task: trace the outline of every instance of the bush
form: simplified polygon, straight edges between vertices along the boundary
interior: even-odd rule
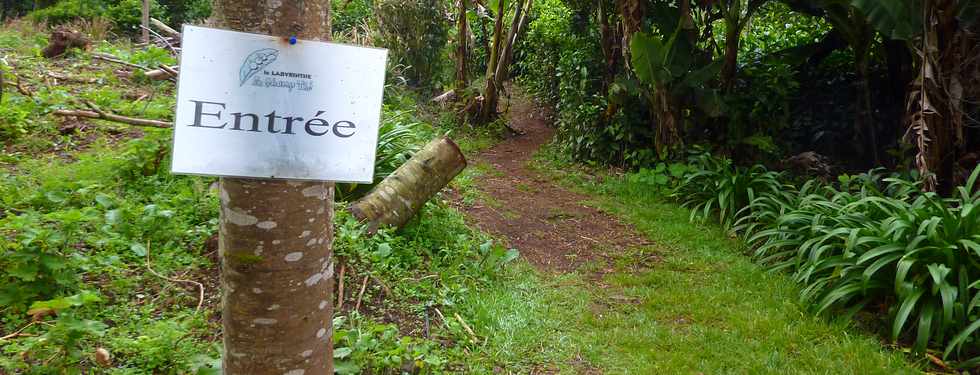
[[[158,0],[161,6],[165,8],[165,12],[167,16],[167,20],[171,26],[179,30],[180,26],[184,23],[197,22],[203,21],[211,15],[212,9],[210,0]]]
[[[370,0],[332,0],[332,12],[331,16],[332,28],[333,33],[339,33],[348,31],[365,23],[370,21],[373,14],[373,2]]]
[[[59,25],[81,19],[91,19],[96,17],[105,15],[108,7],[102,0],[63,0],[50,7],[37,10],[31,13],[29,17],[35,22],[40,23],[46,23],[50,25]]]
[[[30,18],[35,22],[53,25],[59,25],[78,20],[89,20],[99,17],[105,17],[109,19],[116,31],[133,34],[140,32],[142,9],[142,0],[120,0],[116,1],[94,0],[63,0],[50,7],[35,11],[30,14]],[[167,20],[164,10],[156,0],[150,0],[151,17]]]
[[[942,348],[944,358],[959,358],[963,367],[980,365],[980,232],[980,192],[977,183],[980,170],[977,166],[966,185],[958,188],[954,197],[944,198],[932,193],[920,193],[919,183],[895,176],[887,178],[873,172],[853,178],[844,176],[838,188],[812,180],[798,188],[787,186],[780,190],[761,193],[744,211],[736,226],[753,250],[754,258],[771,269],[788,272],[804,287],[800,296],[818,312],[844,308],[852,312],[873,306],[887,305],[892,340],[914,337],[913,349],[920,353],[931,347]]]
[[[766,170],[763,166],[758,165],[748,168],[740,168],[734,165],[731,160],[714,158],[705,153],[692,158],[691,163],[694,167],[692,172],[686,175],[671,195],[682,202],[684,206],[691,209],[691,220],[698,218],[702,221],[715,216],[724,228],[730,228],[736,219],[736,215],[751,203],[758,195],[780,191],[784,186],[779,182],[780,174]]]
[[[631,78],[622,74],[609,84],[608,91],[604,91],[604,74],[606,63],[602,54],[597,26],[590,24],[588,5],[567,3],[559,0],[547,0],[536,5],[525,37],[518,48],[515,59],[522,86],[532,94],[554,106],[558,113],[556,142],[561,154],[570,156],[573,160],[603,162],[635,167],[649,166],[659,160],[650,147],[655,134],[646,111],[647,102],[636,95],[638,88]],[[629,109],[625,110],[609,110],[610,108]]]
[[[980,166],[976,167],[967,183],[957,188],[955,196],[947,198],[920,191],[921,180],[896,174],[886,177],[876,170],[857,176],[840,176],[837,187],[818,180],[809,180],[798,187],[780,182],[782,176],[763,167],[737,168],[729,160],[700,155],[692,159],[693,171],[685,175],[672,195],[692,209],[691,220],[716,216],[722,224],[740,234],[749,246],[756,261],[773,271],[787,272],[802,286],[801,299],[818,313],[843,309],[850,314],[874,307],[889,316],[891,340],[913,339],[913,350],[920,354],[929,348],[938,348],[946,359],[960,359],[959,367],[968,368],[980,364],[980,183]],[[665,177],[654,183],[669,184]]]
[[[142,0],[119,0],[107,8],[106,16],[110,19],[117,31],[133,34],[137,34],[141,33],[142,11]],[[150,14],[152,18],[165,19],[163,9],[156,0],[150,0]]]
[[[377,3],[375,7],[379,32],[382,38],[382,45],[390,50],[389,62],[401,64],[407,67],[404,77],[408,79],[410,85],[430,89],[440,87],[446,60],[443,50],[447,42],[449,23],[445,18],[446,10],[442,1],[434,0],[382,0]]]

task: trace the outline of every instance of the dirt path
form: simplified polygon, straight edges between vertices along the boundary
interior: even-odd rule
[[[472,163],[486,163],[497,171],[479,177],[477,187],[490,198],[461,208],[478,227],[507,240],[511,247],[519,249],[521,256],[542,271],[566,272],[573,271],[587,264],[603,266],[608,258],[628,247],[645,244],[646,240],[634,230],[611,216],[581,203],[589,197],[559,187],[546,178],[528,169],[527,164],[539,148],[550,141],[554,135],[549,113],[520,95],[514,95],[508,118],[510,126],[524,134],[511,137],[489,149],[469,157]]]

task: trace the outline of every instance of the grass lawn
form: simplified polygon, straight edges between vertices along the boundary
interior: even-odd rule
[[[567,373],[589,372],[654,374],[693,373],[837,373],[886,374],[922,372],[900,352],[889,349],[873,335],[853,326],[848,320],[816,316],[805,310],[797,300],[796,286],[785,276],[766,272],[740,253],[739,245],[714,225],[690,224],[687,211],[648,192],[634,190],[620,178],[608,177],[599,182],[561,168],[537,166],[542,173],[545,169],[565,171],[555,181],[594,198],[590,203],[621,218],[635,227],[655,244],[646,248],[630,249],[612,263],[615,271],[598,277],[586,272],[562,275],[539,274],[525,264],[514,267],[500,287],[477,291],[461,307],[481,323],[479,335],[487,335],[486,355],[499,363],[527,369],[549,369]],[[638,270],[635,259],[652,259]]]

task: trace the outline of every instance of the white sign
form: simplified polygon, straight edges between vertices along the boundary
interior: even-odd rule
[[[373,176],[377,137],[382,101],[387,50],[283,38],[184,25],[175,122],[172,173],[188,174],[371,183]]]

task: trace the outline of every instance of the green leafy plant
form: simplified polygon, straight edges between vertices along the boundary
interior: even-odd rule
[[[676,186],[688,172],[691,172],[690,167],[684,163],[665,163],[661,162],[656,164],[652,169],[648,168],[642,168],[636,172],[628,175],[627,181],[632,185],[666,191]]]
[[[31,359],[26,360],[33,363],[32,372],[54,371],[59,368],[72,366],[85,367],[82,363],[86,361],[83,342],[88,339],[101,337],[106,333],[107,325],[100,321],[81,318],[72,310],[103,301],[97,293],[86,291],[70,296],[35,302],[31,307],[30,313],[41,316],[57,312],[57,318],[54,322],[42,335],[35,337],[29,337],[25,343],[23,356]]]
[[[955,196],[944,198],[932,193],[919,193],[918,182],[896,177],[883,177],[878,173],[842,177],[839,189],[811,180],[798,189],[790,187],[762,194],[745,209],[735,228],[742,233],[758,261],[771,269],[788,272],[804,287],[800,296],[819,312],[835,309],[845,309],[854,312],[877,303],[888,303],[891,339],[914,338],[913,349],[920,353],[931,347],[941,348],[944,358],[959,358],[963,367],[970,367],[980,363],[980,353],[976,350],[980,335],[980,232],[980,193],[977,189],[978,166],[965,185],[957,188]]]
[[[396,326],[389,324],[379,324],[367,321],[356,315],[352,318],[338,317],[334,318],[334,350],[335,372],[339,374],[356,374],[393,369],[401,369],[401,371],[427,373],[440,370],[447,364],[447,359],[438,344],[427,340],[401,336]]]
[[[691,220],[705,220],[714,216],[723,227],[730,228],[741,210],[746,207],[758,196],[764,193],[779,191],[784,185],[779,181],[780,174],[767,170],[762,166],[757,165],[749,168],[741,168],[734,166],[731,160],[714,158],[704,153],[692,159],[693,171],[687,174],[671,195],[682,202],[683,206],[691,209]]]
[[[408,79],[410,85],[429,89],[438,87],[444,65],[441,55],[448,39],[449,24],[444,21],[445,11],[445,3],[437,0],[383,0],[373,4],[379,31],[384,44],[391,52],[390,61],[407,67],[404,77]]]

